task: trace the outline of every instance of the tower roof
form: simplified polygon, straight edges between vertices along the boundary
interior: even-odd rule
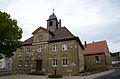
[[[55,15],[53,11],[53,14],[49,16],[49,19],[57,19],[56,15]]]

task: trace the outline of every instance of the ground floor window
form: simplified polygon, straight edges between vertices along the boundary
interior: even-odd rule
[[[95,59],[97,65],[98,64],[100,63],[99,56],[95,56],[96,61]]]
[[[29,60],[25,60],[24,62],[25,66],[28,66],[29,64]]]
[[[18,66],[22,66],[22,60],[19,60],[18,62]]]
[[[55,67],[57,66],[57,59],[52,59],[52,66]]]
[[[68,60],[67,59],[63,59],[62,62],[62,66],[67,66],[68,64]]]

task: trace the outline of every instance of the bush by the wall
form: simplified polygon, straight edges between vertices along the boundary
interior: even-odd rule
[[[48,75],[48,78],[62,78],[64,76],[60,75],[56,74],[58,75]]]

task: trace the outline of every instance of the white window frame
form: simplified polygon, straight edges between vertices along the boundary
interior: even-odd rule
[[[38,46],[38,52],[42,52],[42,46]]]
[[[68,65],[68,59],[62,59],[62,65],[63,67],[67,67]]]
[[[19,60],[18,62],[18,66],[22,66],[22,60]]]
[[[30,48],[26,48],[26,53],[30,53]]]
[[[100,60],[99,56],[95,56],[95,62],[96,64],[100,64]]]
[[[29,60],[25,60],[24,64],[25,62],[25,66],[28,66],[29,64]]]
[[[53,45],[52,46],[52,51],[57,51],[57,45],[55,44]]]
[[[52,67],[57,67],[57,59],[52,59]]]
[[[69,50],[67,48],[67,44],[65,43],[63,44],[62,45],[62,51],[64,51]]]

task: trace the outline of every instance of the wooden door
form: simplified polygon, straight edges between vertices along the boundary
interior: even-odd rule
[[[36,69],[37,71],[41,71],[42,69],[42,60],[36,60]]]

